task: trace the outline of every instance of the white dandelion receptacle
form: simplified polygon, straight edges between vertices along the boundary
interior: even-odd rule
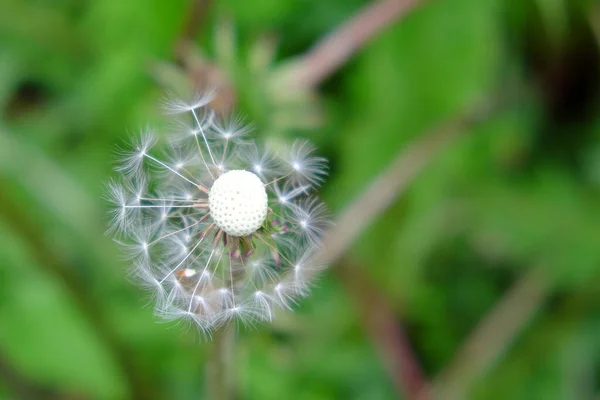
[[[232,170],[224,173],[216,179],[209,192],[209,206],[210,214],[217,227],[227,234],[236,237],[251,235],[261,227],[267,216],[268,206],[268,200],[266,190],[263,183],[258,176],[251,172],[244,170]]]
[[[155,136],[144,132],[127,151],[123,151],[117,170],[121,176],[109,184],[109,196],[113,205],[110,231],[124,248],[125,254],[132,260],[134,276],[156,296],[156,313],[166,319],[186,319],[194,322],[203,331],[207,333],[232,320],[239,320],[245,323],[271,319],[276,308],[290,308],[297,298],[307,294],[312,280],[321,267],[310,260],[329,223],[325,206],[312,194],[326,175],[326,159],[313,155],[314,147],[304,141],[297,141],[284,153],[275,153],[261,148],[248,138],[249,129],[238,118],[221,123],[208,105],[213,97],[210,92],[188,103],[177,100],[167,101],[166,110],[174,115],[178,126],[170,137],[166,151],[154,153]]]

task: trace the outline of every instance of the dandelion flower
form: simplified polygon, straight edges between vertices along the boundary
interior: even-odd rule
[[[249,128],[238,116],[229,121],[220,121],[209,107],[213,94],[209,92],[198,96],[191,101],[168,100],[165,109],[177,119],[176,132],[171,135],[166,151],[154,152],[157,140],[151,132],[143,132],[126,151],[120,151],[119,179],[109,182],[108,192],[112,205],[110,230],[133,264],[132,273],[143,286],[150,289],[156,299],[156,313],[167,320],[185,319],[194,323],[206,334],[233,320],[248,324],[271,320],[277,308],[290,309],[299,298],[306,295],[320,266],[310,263],[311,256],[319,246],[329,222],[325,206],[312,194],[326,176],[326,159],[314,155],[315,148],[305,141],[297,141],[286,151],[279,154],[259,146],[249,138]]]

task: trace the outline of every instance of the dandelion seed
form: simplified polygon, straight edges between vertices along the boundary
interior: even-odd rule
[[[292,182],[297,183],[308,183],[314,186],[318,186],[324,179],[327,173],[327,163],[325,158],[321,157],[317,157],[312,155],[316,150],[313,145],[306,141],[296,141],[292,146],[286,158],[288,167]]]
[[[151,290],[156,302],[156,314],[167,320],[184,320],[192,322],[207,335],[220,326],[234,320],[247,325],[262,321],[272,321],[276,308],[291,309],[298,299],[307,294],[320,266],[311,265],[310,257],[318,247],[329,223],[325,207],[312,193],[326,176],[326,159],[312,155],[316,150],[306,141],[297,141],[283,156],[261,148],[248,138],[249,128],[238,118],[218,123],[214,112],[207,107],[215,94],[211,92],[198,95],[189,101],[167,100],[164,105],[168,113],[177,114],[176,134],[172,136],[165,154],[154,152],[155,135],[144,133],[132,143],[130,150],[120,152],[120,162],[117,169],[122,178],[108,183],[108,197],[113,205],[109,232],[114,234],[133,263],[132,274],[143,286]]]
[[[194,111],[195,110],[207,106],[215,97],[215,90],[207,90],[203,92],[197,92],[187,101],[181,99],[175,96],[171,95],[166,98],[163,103],[164,108],[167,113],[176,114]]]

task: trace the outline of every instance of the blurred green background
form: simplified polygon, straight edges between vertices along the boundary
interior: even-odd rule
[[[371,40],[313,91],[296,92],[287,85],[291,60],[309,50],[313,44],[368,3],[362,0],[228,0],[209,2],[181,0],[0,0],[0,399],[204,399],[206,361],[209,344],[190,327],[156,323],[146,294],[127,280],[127,267],[112,240],[104,235],[107,219],[103,185],[113,174],[114,148],[146,125],[161,127],[169,123],[158,107],[165,91],[207,82],[221,87],[225,102],[255,121],[257,136],[284,141],[300,136],[309,138],[330,161],[331,174],[321,193],[336,216],[401,152],[433,128],[484,100],[507,99],[482,123],[429,160],[426,169],[394,203],[364,231],[343,260],[323,276],[314,291],[293,313],[283,313],[273,324],[239,329],[234,365],[239,399],[384,399],[403,398],[375,340],[359,311],[363,300],[377,297],[392,311],[388,317],[403,328],[427,379],[463,374],[452,370],[455,353],[487,314],[534,268],[545,283],[531,292],[527,283],[505,310],[508,315],[531,306],[532,311],[507,338],[498,340],[493,329],[482,336],[485,340],[462,360],[474,373],[459,399],[598,399],[600,389],[600,6],[596,1],[542,0],[433,0],[424,2]],[[359,296],[335,270],[360,271],[373,285]],[[487,349],[496,355],[484,364],[471,362]],[[498,320],[498,332],[514,323],[508,318]],[[189,25],[191,44],[179,46]],[[366,314],[379,312],[369,301]]]

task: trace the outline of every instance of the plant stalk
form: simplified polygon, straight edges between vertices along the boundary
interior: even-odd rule
[[[235,398],[235,386],[233,362],[235,335],[234,324],[230,323],[219,329],[214,333],[206,371],[206,383],[208,399],[215,400],[231,400]]]

